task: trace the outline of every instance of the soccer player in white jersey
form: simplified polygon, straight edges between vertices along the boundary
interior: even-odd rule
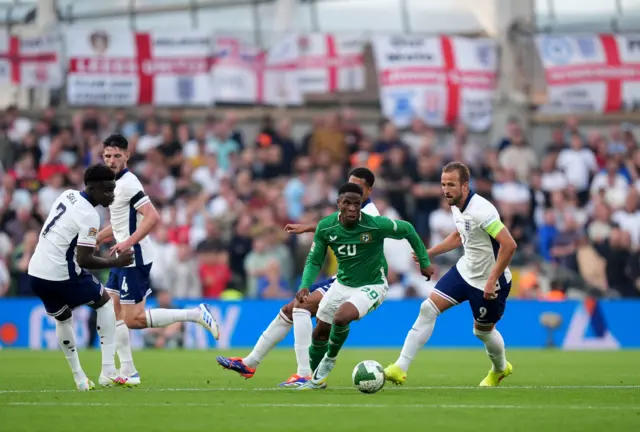
[[[100,338],[102,354],[102,369],[98,383],[104,386],[119,385],[124,382],[115,368],[115,341],[116,323],[113,303],[99,281],[84,269],[104,269],[114,267],[123,267],[133,262],[133,251],[125,250],[116,258],[102,258],[94,256],[100,218],[94,206],[101,205],[106,207],[114,201],[115,175],[104,165],[97,165],[86,169],[84,180],[86,187],[84,191],[66,190],[56,199],[41,231],[38,243],[29,263],[28,272],[34,292],[42,301],[48,314],[56,319],[56,334],[61,348],[72,370],[77,389],[82,391],[93,390],[95,385],[86,375],[80,364],[73,327],[72,310],[82,305],[88,305],[97,311],[97,331]]]
[[[128,377],[127,386],[135,386],[140,384],[140,376],[134,365],[132,357],[128,329],[137,329],[165,327],[174,323],[187,321],[200,324],[218,340],[218,326],[209,309],[205,304],[200,304],[198,308],[188,309],[150,309],[145,311],[146,297],[151,293],[150,280],[150,273],[153,257],[153,248],[148,235],[159,221],[159,216],[137,177],[126,168],[129,155],[127,138],[119,134],[112,134],[103,141],[104,148],[103,157],[106,165],[115,173],[116,185],[114,202],[109,206],[111,225],[101,231],[97,237],[98,244],[113,236],[117,243],[111,250],[113,254],[134,248],[134,264],[121,269],[112,269],[106,287],[114,301],[117,322],[116,337],[117,353],[121,363],[121,375]]]
[[[313,328],[311,318],[315,316],[320,302],[336,278],[334,277],[313,285],[310,289],[310,293],[305,302],[298,302],[295,298],[286,305],[282,307],[277,316],[263,333],[250,354],[244,358],[217,356],[217,362],[226,369],[232,370],[247,378],[252,378],[258,365],[277,344],[284,339],[293,325],[294,333],[294,348],[299,369],[279,386],[297,387],[306,383],[311,377],[309,349],[311,345]],[[379,212],[370,197],[375,180],[375,175],[368,168],[360,167],[354,169],[350,172],[348,182],[360,185],[363,190],[362,212],[372,216],[380,216]],[[286,232],[298,234],[309,232],[315,232],[316,225],[290,224],[285,227]]]
[[[469,188],[470,174],[468,167],[461,163],[451,162],[443,168],[441,179],[443,193],[452,210],[456,231],[449,235],[444,241],[428,250],[428,255],[432,258],[462,246],[465,253],[459,260],[437,283],[435,288],[427,300],[422,303],[418,317],[408,334],[398,360],[385,369],[385,378],[397,384],[405,383],[408,367],[419,351],[427,342],[432,334],[437,317],[451,307],[468,300],[475,320],[473,332],[484,344],[493,367],[479,385],[485,387],[498,386],[503,379],[512,373],[513,366],[506,360],[504,339],[495,327],[503,315],[511,286],[511,274],[508,266],[517,246],[509,231],[503,224],[495,207],[484,198],[473,193]]]

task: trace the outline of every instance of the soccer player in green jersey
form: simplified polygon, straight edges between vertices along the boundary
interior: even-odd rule
[[[312,344],[309,350],[313,374],[311,379],[298,389],[325,389],[328,376],[335,364],[336,358],[348,335],[350,323],[363,317],[369,312],[375,310],[386,298],[388,287],[386,278],[388,267],[383,251],[384,238],[407,239],[412,247],[418,259],[422,274],[429,279],[434,272],[424,245],[411,223],[403,221],[396,221],[380,216],[374,217],[361,212],[363,190],[358,184],[346,183],[339,188],[338,211],[321,220],[316,227],[314,240],[307,258],[299,291],[296,296],[298,301],[305,302],[309,294],[309,288],[317,278],[325,258],[327,248],[332,248],[338,263],[338,277],[320,303],[316,317],[317,323],[312,336]]]

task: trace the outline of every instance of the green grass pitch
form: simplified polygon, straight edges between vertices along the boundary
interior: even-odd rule
[[[346,348],[341,353],[326,391],[298,391],[276,388],[294,370],[294,353],[290,350],[275,350],[261,366],[253,379],[246,380],[232,372],[223,370],[215,362],[215,355],[242,355],[248,351],[145,351],[133,353],[143,381],[138,389],[100,389],[87,393],[76,392],[66,361],[60,352],[0,351],[0,431],[70,431],[76,428],[96,431],[132,430],[139,431],[323,431],[538,431],[640,431],[640,351],[604,352],[578,352],[510,350],[507,356],[514,366],[514,372],[499,388],[481,389],[476,387],[489,369],[489,361],[482,350],[423,350],[412,366],[405,387],[395,387],[388,383],[381,392],[371,395],[359,393],[351,384],[351,371],[360,360],[377,360],[385,366],[398,355],[398,350],[357,350]],[[100,365],[100,352],[82,350],[80,356],[84,369],[97,384]]]

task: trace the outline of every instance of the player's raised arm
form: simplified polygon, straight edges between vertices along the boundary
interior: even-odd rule
[[[317,228],[317,224],[287,224],[284,229],[285,229],[285,232],[295,234],[301,234],[306,233],[315,232],[316,228]]]
[[[485,287],[484,292],[485,299],[495,299],[498,282],[499,277],[504,273],[510,262],[517,248],[517,244],[511,235],[509,231],[500,220],[497,210],[492,207],[484,219],[480,224],[481,228],[500,245],[496,261]]]
[[[318,277],[326,256],[327,244],[320,230],[321,224],[319,223],[314,236],[314,240],[312,244],[306,260],[303,273],[299,291],[296,297],[299,301],[304,302],[305,298],[309,293],[309,289],[316,279]]]
[[[381,216],[377,218],[381,231],[385,238],[399,239],[397,240],[405,239],[409,242],[417,258],[422,274],[429,279],[434,272],[430,260],[429,255],[423,243],[412,224],[401,220],[392,220],[386,217]]]

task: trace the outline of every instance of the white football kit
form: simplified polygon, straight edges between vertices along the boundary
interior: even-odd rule
[[[494,232],[496,227],[503,228],[497,209],[488,200],[472,192],[466,206],[461,210],[456,206],[452,206],[452,213],[456,228],[462,240],[464,250],[464,254],[458,261],[456,266],[463,279],[470,285],[478,289],[483,290],[495,264],[499,246],[494,237],[499,232]],[[508,266],[501,278],[504,284],[511,282],[512,277]]]
[[[94,249],[100,224],[100,217],[85,193],[74,190],[66,190],[56,199],[41,231],[39,240],[28,267],[32,291],[41,299],[48,314],[56,317],[79,306],[99,302],[103,294],[102,284],[93,276],[78,265],[76,247],[86,247]]]
[[[76,258],[76,246],[95,247],[100,221],[99,215],[84,193],[76,190],[66,190],[55,201],[41,231],[39,240],[28,267],[28,274],[45,280],[56,281],[68,280],[78,276],[82,272]]]
[[[151,293],[150,276],[154,252],[151,240],[146,236],[137,244],[133,246],[134,252],[134,263],[124,268],[112,269],[110,273],[106,288],[111,294],[119,294],[121,304],[136,304],[141,302]],[[119,243],[126,241],[136,230],[144,217],[136,211],[150,201],[137,177],[126,169],[125,169],[116,176],[115,200],[110,207],[111,224],[115,240]]]

